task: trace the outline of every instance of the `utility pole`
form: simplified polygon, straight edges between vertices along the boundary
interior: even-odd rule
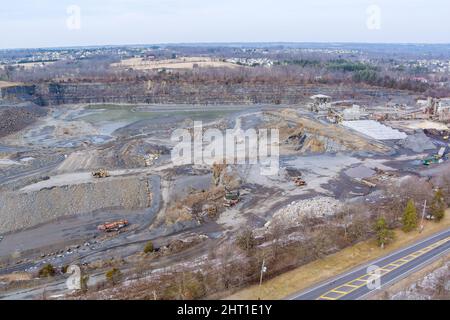
[[[426,208],[427,200],[425,200],[423,210],[422,216],[420,230],[420,234],[424,229],[424,221],[426,212]]]
[[[265,265],[265,259],[263,259],[261,268],[260,279],[259,287],[260,295],[261,297],[261,289],[263,277],[263,274],[266,273],[267,269]],[[260,299],[261,298],[257,299],[260,300]]]

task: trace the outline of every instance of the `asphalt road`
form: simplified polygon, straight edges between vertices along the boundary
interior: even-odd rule
[[[439,257],[450,253],[450,229],[432,236],[410,246],[402,249],[382,258],[371,262],[363,266],[356,268],[349,272],[328,280],[317,286],[291,296],[290,300],[351,300],[362,299],[379,289],[396,282],[418,269],[434,261]]]

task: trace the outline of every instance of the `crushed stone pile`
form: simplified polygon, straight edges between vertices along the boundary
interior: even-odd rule
[[[339,211],[343,204],[340,201],[330,197],[315,197],[315,198],[303,200],[295,201],[277,211],[274,215],[272,221],[279,221],[284,224],[295,225],[300,225],[302,217],[310,215],[312,216],[321,217],[335,214]],[[269,227],[272,222],[268,222],[264,227]]]
[[[426,150],[431,150],[436,148],[436,147],[430,138],[422,131],[417,131],[414,135],[410,135],[404,140],[400,143],[403,147],[411,150],[418,153],[420,152],[424,152]]]

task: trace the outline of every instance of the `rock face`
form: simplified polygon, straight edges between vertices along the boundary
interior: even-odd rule
[[[19,85],[15,86],[12,86],[8,87],[0,88],[0,100],[19,101],[27,101],[32,100],[36,92],[35,93],[36,86],[34,85]]]
[[[147,179],[134,177],[109,179],[92,183],[64,186],[24,193],[8,191],[0,194],[0,233],[8,232],[24,228],[27,228],[65,216],[88,213],[104,209],[128,209],[130,210],[149,207],[151,203],[151,195],[148,188]]]
[[[271,83],[245,82],[241,83],[215,82],[191,82],[174,79],[175,80],[145,81],[134,81],[90,82],[40,83],[28,86],[20,86],[2,89],[3,99],[26,101],[31,101],[40,105],[51,105],[93,103],[107,103],[188,104],[255,104],[259,103],[280,104],[293,104],[307,101],[309,96],[316,94],[318,90],[325,94],[344,99],[353,97],[356,89],[362,100],[380,98],[379,89],[347,87],[340,87],[338,91],[333,87],[325,86],[319,88],[315,86],[306,86],[301,83]],[[390,90],[383,95],[382,102],[392,96],[405,96],[403,92]]]

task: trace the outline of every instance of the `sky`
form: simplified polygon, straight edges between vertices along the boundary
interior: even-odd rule
[[[22,0],[18,1],[0,0],[0,48],[25,48],[100,45],[225,42],[353,42],[376,43],[450,43],[450,1],[446,0],[247,0]]]

